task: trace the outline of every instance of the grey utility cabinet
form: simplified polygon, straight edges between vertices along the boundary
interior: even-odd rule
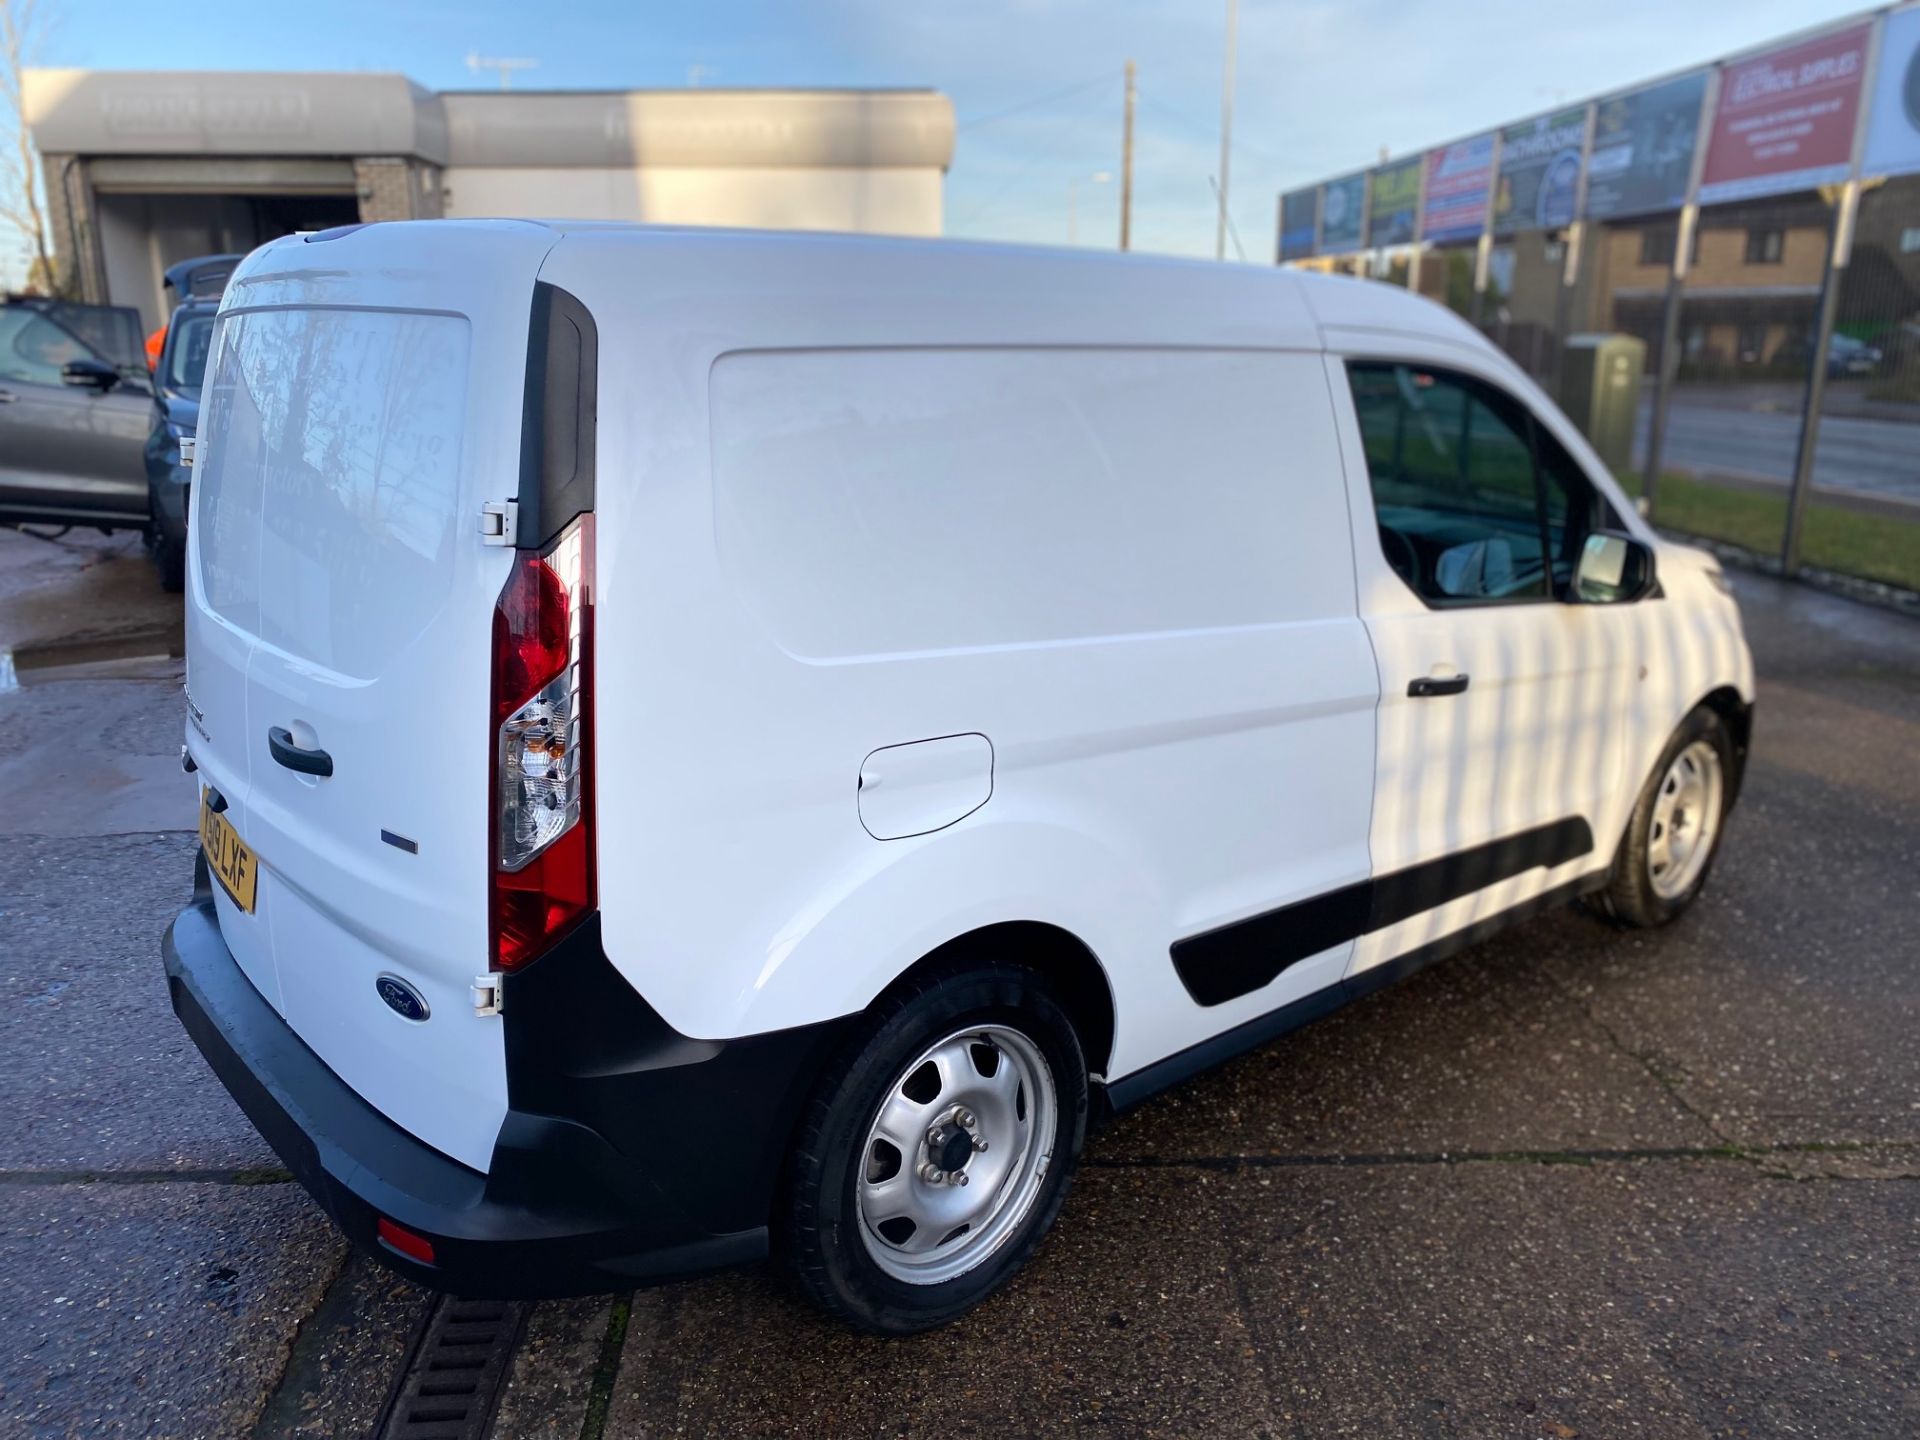
[[[1631,468],[1635,429],[1647,348],[1641,339],[1627,334],[1598,333],[1570,335],[1565,345],[1560,372],[1559,403],[1616,475]]]

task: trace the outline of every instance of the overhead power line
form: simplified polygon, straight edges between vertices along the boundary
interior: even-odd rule
[[[963,132],[997,122],[1028,111],[1068,99],[1099,86],[1110,85],[1110,76],[1104,74],[987,115],[968,120],[957,125],[956,132]]]

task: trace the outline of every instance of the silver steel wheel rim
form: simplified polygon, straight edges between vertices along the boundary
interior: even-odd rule
[[[861,1235],[869,1255],[891,1278],[929,1286],[953,1279],[981,1265],[1010,1238],[1033,1208],[1050,1166],[1057,1128],[1056,1084],[1039,1046],[1022,1033],[1000,1024],[959,1029],[927,1048],[896,1076],[872,1118],[855,1176]]]
[[[1653,808],[1647,848],[1647,861],[1650,885],[1661,898],[1672,900],[1685,894],[1700,878],[1713,852],[1722,810],[1723,773],[1718,752],[1708,741],[1698,740],[1685,747],[1674,759],[1662,779]]]

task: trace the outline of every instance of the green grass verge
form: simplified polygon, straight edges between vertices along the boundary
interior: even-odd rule
[[[1802,558],[1808,565],[1920,591],[1920,519],[1905,521],[1842,509],[1820,501],[1817,494],[1806,515],[1802,538]],[[1662,527],[1735,544],[1768,556],[1778,556],[1784,534],[1787,509],[1786,496],[1731,488],[1663,471],[1652,519]],[[1618,477],[1631,495],[1639,495],[1643,485],[1638,473]]]

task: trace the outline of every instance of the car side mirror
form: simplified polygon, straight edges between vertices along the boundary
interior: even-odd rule
[[[1601,604],[1626,602],[1639,599],[1652,590],[1655,579],[1655,560],[1652,548],[1642,541],[1622,533],[1601,531],[1589,534],[1586,538],[1575,570],[1570,599],[1578,603]]]
[[[61,367],[62,382],[70,386],[93,389],[104,393],[119,383],[121,376],[116,368],[97,360],[81,359],[67,362]]]

